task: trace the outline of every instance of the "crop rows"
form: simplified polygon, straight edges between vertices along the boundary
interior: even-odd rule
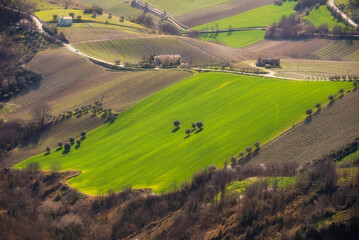
[[[196,65],[214,64],[219,62],[220,60],[196,47],[188,44],[176,37],[154,37],[152,38],[146,38],[126,39],[106,41],[91,42],[75,44],[74,46],[86,54],[111,62],[115,62],[115,60],[119,60],[122,62],[136,63],[146,58],[148,59],[151,55],[168,54],[180,54],[183,61]]]
[[[337,41],[331,44],[330,44],[314,53],[314,54],[310,57],[314,59],[331,60],[336,60],[355,61],[359,61],[359,40],[350,41],[340,40],[342,41]]]
[[[281,64],[283,68],[275,69],[278,76],[288,77],[293,78],[299,79],[314,80],[328,80],[329,77],[338,75],[342,76],[346,76],[359,75],[359,63],[353,62],[328,61],[306,60],[299,60],[297,59],[293,60],[287,59],[289,60],[283,60]]]

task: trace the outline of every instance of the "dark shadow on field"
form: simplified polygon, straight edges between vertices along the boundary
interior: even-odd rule
[[[254,149],[256,150],[254,151],[252,156],[254,157],[258,155],[260,151],[260,148],[256,148],[258,149]]]
[[[343,99],[344,95],[345,94],[341,94],[338,98],[339,99]]]
[[[172,134],[173,133],[177,132],[180,128],[181,127],[176,127],[176,128],[172,130]]]
[[[81,145],[78,145],[78,143],[75,147],[75,149],[79,149]]]
[[[63,147],[58,147],[56,150],[56,152],[60,151],[62,148]]]
[[[305,120],[304,123],[307,124],[311,122],[312,120],[312,116],[308,116]]]
[[[46,156],[47,156],[51,153],[47,152],[43,155]]]
[[[197,129],[194,128],[190,131],[193,132]]]
[[[334,100],[330,102],[329,103],[327,106],[330,107],[333,105],[335,100]]]
[[[86,136],[80,138],[82,142],[83,141],[86,139]]]
[[[321,108],[318,108],[316,112],[313,114],[316,115],[320,114],[321,110]]]
[[[62,154],[68,154],[70,151],[71,150],[64,150]]]
[[[195,132],[195,134],[199,133],[204,130],[203,129],[203,128],[201,128]]]
[[[190,135],[188,135],[183,138],[186,139],[190,137]]]
[[[357,91],[357,87],[356,87],[352,90],[353,92]]]

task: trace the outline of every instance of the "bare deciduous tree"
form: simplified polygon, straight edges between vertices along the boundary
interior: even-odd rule
[[[33,116],[35,120],[41,127],[42,128],[44,126],[46,119],[50,112],[50,106],[45,103],[41,103],[39,104],[33,108]]]

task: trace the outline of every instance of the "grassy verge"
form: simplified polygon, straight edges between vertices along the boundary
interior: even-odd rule
[[[328,24],[329,29],[332,30],[334,26],[338,26],[342,27],[342,30],[346,25],[341,21],[340,21],[332,15],[332,13],[327,9],[326,5],[322,5],[317,9],[313,9],[308,16],[305,16],[304,19],[309,21],[313,23],[315,26],[319,26],[324,24]]]

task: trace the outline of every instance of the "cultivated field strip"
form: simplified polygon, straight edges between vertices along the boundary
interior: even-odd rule
[[[301,123],[295,126],[269,143],[262,147],[258,155],[253,157],[250,161],[254,163],[259,163],[270,164],[273,162],[285,162],[290,160],[300,163],[309,163],[319,159],[339,147],[344,146],[359,136],[359,110],[358,106],[359,102],[359,90],[357,90],[345,95],[342,99],[337,99],[334,103],[324,107],[319,113],[315,113],[309,121]]]
[[[332,76],[359,76],[359,62],[350,62],[332,61],[310,60],[289,59],[285,59],[281,61],[282,68],[272,69],[276,72],[276,76],[286,77],[299,79],[314,80],[326,80]]]
[[[312,54],[311,58],[325,60],[334,60],[353,61],[359,61],[359,40],[350,40],[352,41],[345,40],[341,40],[330,44]]]
[[[219,63],[225,61],[225,59],[218,56],[205,49],[202,42],[201,48],[189,43],[181,38],[175,37],[158,37],[154,38],[136,38],[107,41],[88,42],[75,44],[73,46],[82,52],[88,55],[111,62],[115,62],[115,60],[121,60],[122,62],[137,63],[145,58],[148,59],[151,55],[170,54],[180,54],[184,62],[196,65],[210,65]]]

